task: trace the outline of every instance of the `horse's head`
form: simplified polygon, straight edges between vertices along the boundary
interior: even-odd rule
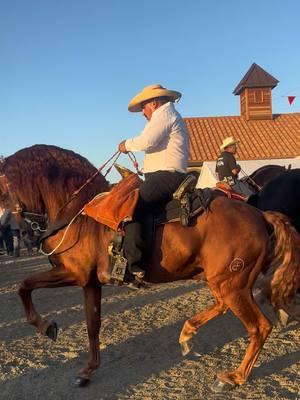
[[[35,145],[31,147],[23,149],[8,157],[0,168],[0,175],[4,175],[1,186],[5,199],[13,210],[21,209],[23,213],[39,215],[47,215],[51,222],[57,219],[68,218],[72,217],[89,201],[97,194],[108,189],[108,183],[101,174],[97,174],[93,180],[89,181],[89,178],[97,172],[96,168],[85,158],[71,151],[54,146],[46,145]],[[75,196],[74,194],[81,186],[85,187]],[[84,185],[88,180],[88,184]]]
[[[255,192],[259,192],[263,186],[270,182],[271,181],[278,176],[282,175],[283,174],[289,169],[284,166],[280,165],[264,165],[250,174],[249,176],[246,176],[241,179],[242,180],[247,183],[254,189],[255,189]]]

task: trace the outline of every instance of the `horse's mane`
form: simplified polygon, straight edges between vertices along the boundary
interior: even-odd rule
[[[22,191],[21,197],[27,196],[31,205],[40,208],[40,189],[43,183],[47,182],[55,192],[55,196],[59,199],[61,203],[67,201],[73,193],[76,190],[90,177],[96,172],[96,168],[85,158],[75,152],[52,145],[34,145],[23,149],[8,157],[4,161],[0,166],[0,173],[5,175],[15,191]],[[108,190],[108,183],[103,176],[99,174],[87,187],[83,189],[80,195],[82,201],[88,201],[97,193]]]
[[[250,176],[251,178],[255,178],[256,175],[261,173],[262,172],[267,171],[271,169],[284,170],[286,170],[286,167],[284,166],[273,164],[268,164],[270,165],[265,165],[259,168],[253,172],[252,172]]]

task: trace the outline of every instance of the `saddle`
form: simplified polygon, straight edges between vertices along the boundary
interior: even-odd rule
[[[247,196],[245,196],[234,191],[230,185],[226,182],[225,181],[221,181],[216,183],[216,188],[214,189],[220,191],[223,193],[229,198],[231,198],[236,200],[245,201],[246,203],[247,199]]]

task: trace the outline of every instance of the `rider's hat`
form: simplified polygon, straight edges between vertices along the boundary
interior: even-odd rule
[[[234,139],[234,137],[232,136],[230,137],[226,137],[228,138],[223,139],[223,141],[220,147],[221,150],[223,150],[227,147],[231,145],[239,143],[239,140]]]
[[[154,84],[146,87],[131,100],[128,106],[128,110],[131,112],[138,112],[142,111],[142,103],[149,100],[160,97],[167,97],[173,102],[180,99],[181,97],[181,93],[176,91],[170,90],[169,90],[165,88],[159,84]]]

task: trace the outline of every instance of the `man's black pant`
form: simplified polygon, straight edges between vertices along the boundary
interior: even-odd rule
[[[171,200],[173,194],[181,183],[186,178],[186,173],[166,171],[159,171],[145,174],[145,181],[140,185],[139,197],[132,221],[125,226],[125,235],[124,244],[125,256],[128,261],[129,272],[133,266],[140,267],[144,250],[143,249],[145,243],[142,236],[142,222],[147,214],[151,213],[154,209],[159,207]]]

